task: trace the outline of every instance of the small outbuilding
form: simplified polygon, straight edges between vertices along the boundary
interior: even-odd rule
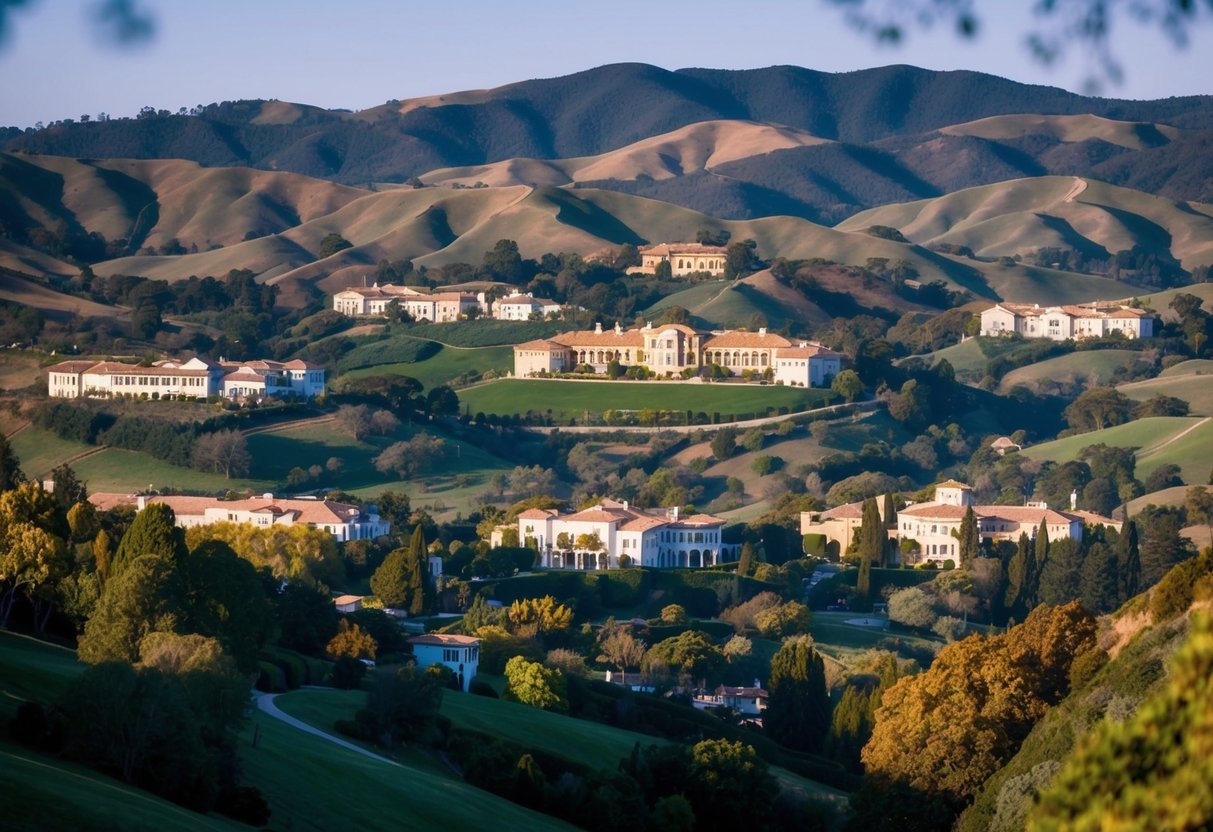
[[[423,669],[432,665],[439,664],[450,668],[458,680],[460,689],[467,692],[478,668],[480,639],[464,635],[429,633],[409,638],[418,667]]]

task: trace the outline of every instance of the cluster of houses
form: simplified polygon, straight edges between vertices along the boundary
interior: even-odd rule
[[[310,399],[324,394],[326,370],[322,367],[299,359],[283,362],[260,360],[244,362],[213,361],[196,356],[186,360],[160,360],[148,366],[114,361],[70,360],[48,367],[48,394],[55,398],[113,398],[117,397],[205,399],[218,396],[241,400],[271,397]]]
[[[967,511],[971,507],[978,523],[979,535],[985,544],[1001,540],[1016,541],[1024,533],[1034,539],[1043,522],[1050,541],[1069,538],[1081,542],[1084,525],[1104,525],[1119,531],[1121,521],[1072,508],[1076,495],[1072,496],[1070,510],[1064,511],[1055,509],[1042,502],[1030,502],[1023,506],[976,504],[971,486],[952,479],[935,486],[934,500],[908,505],[897,512],[895,525],[884,518],[884,500],[876,500],[890,539],[897,542],[902,563],[906,565],[959,563],[959,530]],[[850,545],[862,523],[862,502],[843,504],[827,511],[800,513],[801,534],[819,534],[844,553]]]
[[[514,374],[517,378],[575,371],[605,373],[613,361],[624,367],[642,366],[657,376],[672,376],[714,365],[738,374],[747,370],[770,375],[774,382],[792,386],[826,386],[840,371],[842,355],[817,343],[790,339],[761,328],[756,332],[740,330],[703,333],[687,325],[675,324],[655,325],[648,323],[642,328],[623,329],[618,323],[613,329],[605,329],[599,324],[592,330],[571,331],[514,346]]]
[[[133,506],[138,512],[152,504],[164,504],[173,510],[177,527],[188,528],[224,522],[244,523],[263,528],[300,525],[329,532],[338,542],[372,539],[390,533],[390,522],[380,517],[375,505],[356,506],[318,498],[282,498],[269,493],[241,500],[223,500],[212,497],[182,496],[148,496],[100,492],[89,496],[90,502],[102,512],[122,506]]]
[[[493,318],[499,320],[526,321],[560,314],[563,307],[554,301],[535,297],[530,293],[516,293],[492,301],[484,291],[476,293],[457,291],[428,292],[407,286],[375,283],[371,286],[347,288],[335,294],[333,300],[333,310],[348,317],[387,317],[391,307],[396,306],[414,321],[449,322],[475,317]]]
[[[722,539],[723,519],[705,514],[684,516],[677,507],[646,510],[631,507],[628,502],[603,499],[597,505],[572,513],[564,513],[554,509],[528,509],[517,517],[517,536],[521,544],[537,550],[543,568],[597,570],[634,566],[662,568],[700,568],[736,560],[739,552],[737,544],[725,544]],[[492,543],[500,546],[505,526],[494,531]]]
[[[1045,338],[1056,341],[1103,337],[1118,333],[1128,338],[1148,338],[1153,336],[1153,313],[1122,303],[1109,303],[1096,301],[1089,304],[1042,307],[1038,304],[999,303],[981,313],[980,334],[984,336],[1019,335],[1026,338]]]

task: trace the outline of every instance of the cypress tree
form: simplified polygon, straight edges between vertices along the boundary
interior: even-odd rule
[[[959,566],[966,569],[971,567],[973,561],[979,553],[980,541],[978,523],[972,506],[968,506],[962,519],[959,530]]]
[[[738,565],[737,574],[741,576],[748,576],[753,572],[755,555],[753,545],[747,542],[742,545],[741,553]]]
[[[867,556],[862,556],[859,568],[856,587],[858,596],[866,600],[870,595],[871,563]]]
[[[428,563],[426,547],[422,526],[418,524],[414,529],[409,545],[406,561],[408,572],[408,588],[410,599],[408,608],[411,615],[420,615],[426,611],[428,604],[426,581],[426,576]]]
[[[816,753],[821,751],[831,724],[831,706],[825,682],[824,662],[814,649],[809,638],[801,636],[787,639],[771,660],[768,707],[764,715],[764,729],[775,741],[789,748]]]
[[[152,503],[140,511],[122,538],[110,565],[111,577],[139,557],[150,554],[171,559],[178,562],[184,559],[188,554],[183,531],[175,525],[175,515],[170,507],[161,503]]]
[[[859,553],[861,560],[861,566],[865,561],[870,565],[874,563],[880,563],[886,548],[887,534],[880,518],[879,511],[875,498],[868,498],[863,502],[861,524],[859,534]]]
[[[0,434],[0,492],[13,489],[25,482],[25,477],[22,471],[21,462],[9,443],[6,437]]]
[[[390,553],[376,570],[370,580],[371,590],[384,605],[391,608],[402,607],[408,599],[406,559],[407,552],[406,548],[397,548]]]
[[[1039,582],[1045,563],[1048,558],[1049,540],[1045,517],[1042,519],[1036,533],[1034,554],[1024,587],[1024,610],[1029,611],[1034,609],[1039,602]]]
[[[1120,594],[1118,602],[1123,603],[1141,592],[1141,564],[1137,526],[1135,521],[1126,519],[1117,543],[1116,560]]]
[[[1083,562],[1080,580],[1080,600],[1087,609],[1094,613],[1107,613],[1115,609],[1119,604],[1119,579],[1117,565],[1117,554],[1111,546],[1098,541],[1090,546]]]
[[[1005,607],[1010,612],[1018,612],[1025,604],[1025,586],[1029,577],[1031,561],[1030,540],[1025,532],[1021,532],[1016,552],[1012,557],[1008,566],[1008,584],[1005,599]]]

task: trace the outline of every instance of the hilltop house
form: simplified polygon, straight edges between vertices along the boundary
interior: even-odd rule
[[[196,356],[185,361],[163,360],[148,366],[112,361],[70,360],[48,367],[48,392],[51,397],[70,398],[109,398],[126,396],[144,398],[177,398],[204,399],[215,395],[235,399],[261,398],[269,396],[304,398],[313,398],[325,393],[325,371],[323,367],[298,359],[286,362],[262,360],[243,362],[213,361]]]
[[[909,505],[897,512],[897,525],[887,533],[902,544],[912,540],[914,544],[903,556],[903,562],[909,564],[932,562],[940,564],[959,561],[959,528],[970,506],[978,522],[979,534],[985,544],[1001,540],[1016,541],[1022,532],[1034,539],[1043,521],[1051,541],[1066,538],[1081,541],[1085,524],[1120,527],[1117,521],[1088,512],[1060,511],[1039,502],[1030,502],[1023,506],[977,505],[969,485],[952,480],[936,485],[933,501]],[[824,512],[801,512],[801,534],[821,534],[845,553],[861,523],[862,503],[852,503]],[[883,500],[878,499],[877,504],[883,515]]]
[[[489,306],[484,293],[473,294],[465,292],[424,292],[408,286],[375,283],[369,287],[350,287],[334,294],[333,309],[341,314],[352,317],[387,317],[389,306],[397,305],[411,318],[418,321],[445,322],[463,319],[473,310],[483,313],[488,311]]]
[[[431,633],[412,637],[408,640],[417,661],[418,668],[423,669],[435,664],[439,664],[449,668],[454,673],[462,691],[467,692],[478,668],[480,639],[464,635]]]
[[[769,694],[761,685],[759,680],[755,678],[753,686],[731,686],[721,685],[712,691],[697,691],[691,705],[701,709],[714,708],[728,708],[734,710],[747,721],[761,723],[761,716],[766,707]]]
[[[628,274],[655,274],[660,263],[669,262],[672,276],[684,276],[695,273],[702,273],[714,276],[722,276],[725,270],[727,250],[725,247],[688,243],[661,243],[640,248],[641,265],[627,269]]]
[[[543,318],[549,315],[558,315],[562,310],[561,305],[554,301],[535,297],[530,292],[510,295],[492,303],[492,318],[499,320],[526,321],[536,317]]]
[[[154,503],[164,504],[173,510],[177,527],[187,528],[223,522],[245,523],[260,527],[303,525],[328,532],[339,542],[376,538],[390,533],[390,522],[380,518],[377,507],[370,505],[361,507],[315,498],[277,498],[272,494],[241,500],[222,500],[210,497],[180,496],[151,496],[98,493],[89,496],[89,501],[100,510],[107,510],[122,505],[132,505],[139,511]]]
[[[643,366],[656,375],[676,375],[713,364],[737,373],[749,370],[769,374],[775,382],[791,386],[825,386],[840,372],[841,355],[813,342],[795,341],[760,328],[757,332],[739,331],[700,332],[689,326],[678,324],[655,325],[648,323],[641,329],[624,329],[618,324],[610,331],[597,324],[594,330],[571,331],[514,346],[515,377],[570,371],[580,367],[602,374],[613,360],[624,367]]]
[[[1089,304],[1041,307],[1037,304],[1003,303],[997,304],[981,313],[980,335],[987,336],[1018,334],[1026,338],[1046,338],[1057,341],[1107,336],[1118,332],[1128,338],[1147,338],[1153,336],[1153,317],[1151,312],[1119,303],[1094,302]]]
[[[540,553],[541,563],[544,568],[589,570],[618,568],[622,565],[695,568],[710,566],[736,559],[738,546],[722,543],[721,534],[725,520],[705,514],[682,516],[678,508],[641,510],[630,507],[628,503],[605,499],[597,505],[568,515],[553,509],[532,509],[522,512],[517,519],[519,540]]]

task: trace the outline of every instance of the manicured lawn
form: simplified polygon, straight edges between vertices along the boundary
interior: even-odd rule
[[[495,346],[461,349],[443,346],[437,353],[424,361],[413,363],[393,363],[356,369],[346,374],[343,378],[357,378],[374,375],[401,375],[411,377],[419,381],[427,390],[450,382],[467,373],[476,372],[482,373],[491,369],[500,373],[513,368],[513,351],[511,346]]]
[[[49,431],[30,426],[12,438],[10,444],[20,460],[24,471],[29,479],[40,479],[66,458],[91,450],[92,446],[63,439]]]
[[[12,715],[21,701],[30,700],[49,702],[55,700],[85,667],[77,661],[75,651],[27,636],[0,630],[0,717],[6,718]]]
[[[999,385],[999,391],[1004,393],[1021,384],[1041,393],[1065,392],[1079,386],[1090,387],[1108,383],[1116,371],[1139,363],[1142,359],[1141,351],[1108,349],[1110,350],[1087,350],[1054,357],[1012,370],[1003,377]]]
[[[580,420],[585,410],[597,413],[614,409],[628,410],[657,409],[721,414],[721,418],[746,414],[764,416],[768,408],[818,406],[829,392],[825,390],[737,384],[675,384],[655,382],[584,382],[564,380],[504,379],[460,391],[460,400],[472,413],[501,414],[550,413],[555,421]]]
[[[1142,401],[1157,395],[1171,396],[1188,402],[1191,415],[1213,415],[1213,373],[1207,371],[1201,374],[1175,375],[1163,375],[1158,378],[1122,385],[1117,388],[1126,396],[1136,401]],[[1181,367],[1198,362],[1185,362]]]

